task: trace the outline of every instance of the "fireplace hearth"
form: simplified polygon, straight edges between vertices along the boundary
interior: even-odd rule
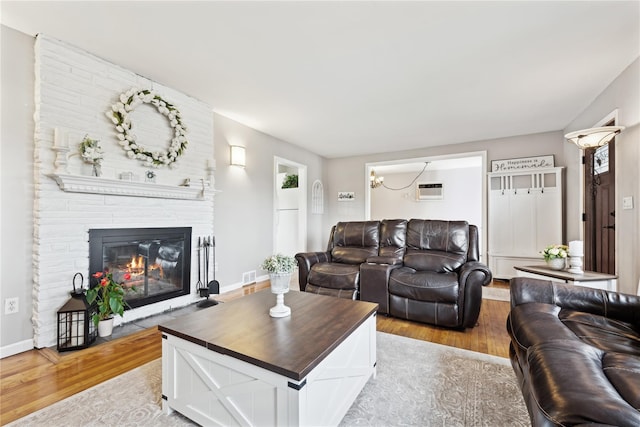
[[[135,286],[137,292],[129,292],[125,299],[130,309],[190,294],[191,239],[192,231],[191,226],[178,228],[137,228],[93,229],[89,230],[89,262],[90,274],[107,270],[113,274],[113,278],[118,282],[124,281],[125,273],[132,277],[126,281],[126,286]]]

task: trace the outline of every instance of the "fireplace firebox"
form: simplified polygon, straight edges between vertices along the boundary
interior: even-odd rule
[[[90,274],[107,270],[112,273],[115,281],[122,282],[126,273],[132,277],[125,282],[129,286],[135,286],[137,292],[129,292],[125,298],[129,308],[135,308],[184,295],[190,294],[191,239],[192,227],[180,227],[178,228],[141,228],[95,229],[89,230],[89,260]]]

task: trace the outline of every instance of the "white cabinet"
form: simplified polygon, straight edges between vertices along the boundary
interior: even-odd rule
[[[489,173],[489,217],[488,244],[489,266],[495,278],[510,279],[516,275],[514,267],[540,262],[542,257],[540,252],[548,245],[563,243],[562,167]]]

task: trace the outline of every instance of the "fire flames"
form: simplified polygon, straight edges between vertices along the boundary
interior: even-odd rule
[[[144,258],[141,256],[133,256],[130,263],[128,264],[127,265],[127,269],[129,273],[133,275],[137,275],[144,274]]]
[[[132,277],[145,276],[145,261],[143,256],[132,256],[131,262],[126,265],[126,271],[131,274]],[[156,272],[156,277],[159,273],[159,278],[163,277],[162,266],[156,263],[152,264],[150,262],[147,268],[147,274],[150,275],[154,272]]]

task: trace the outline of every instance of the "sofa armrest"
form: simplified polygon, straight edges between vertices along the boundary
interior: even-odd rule
[[[307,283],[308,276],[312,266],[317,263],[322,262],[331,262],[331,257],[330,252],[308,252],[304,253],[298,253],[294,256],[298,263],[299,283],[300,291],[304,291],[306,287]]]
[[[479,316],[482,300],[482,287],[491,283],[492,279],[492,273],[486,265],[480,262],[472,261],[464,264],[459,271],[459,282],[461,290],[464,294],[462,304],[463,306],[461,314],[463,318],[461,327],[465,328],[470,328],[474,327]]]
[[[522,304],[535,302],[555,305],[563,308],[595,314],[614,319],[625,321],[640,326],[640,297],[632,295],[581,286],[525,277],[516,277],[510,280],[511,303],[512,307]]]
[[[372,257],[368,257],[366,260],[367,263],[379,264],[394,265],[400,265],[403,263],[402,258],[398,257],[390,256],[374,256]]]
[[[492,274],[488,267],[484,264],[476,261],[471,261],[473,262],[468,262],[461,266],[459,273],[459,282],[464,283],[470,280],[474,282],[479,282],[483,286],[490,284],[492,280]]]
[[[360,299],[364,301],[373,302],[378,304],[378,313],[389,314],[389,293],[388,288],[389,278],[392,271],[402,266],[402,263],[395,264],[381,263],[368,263],[361,264],[360,269]]]

